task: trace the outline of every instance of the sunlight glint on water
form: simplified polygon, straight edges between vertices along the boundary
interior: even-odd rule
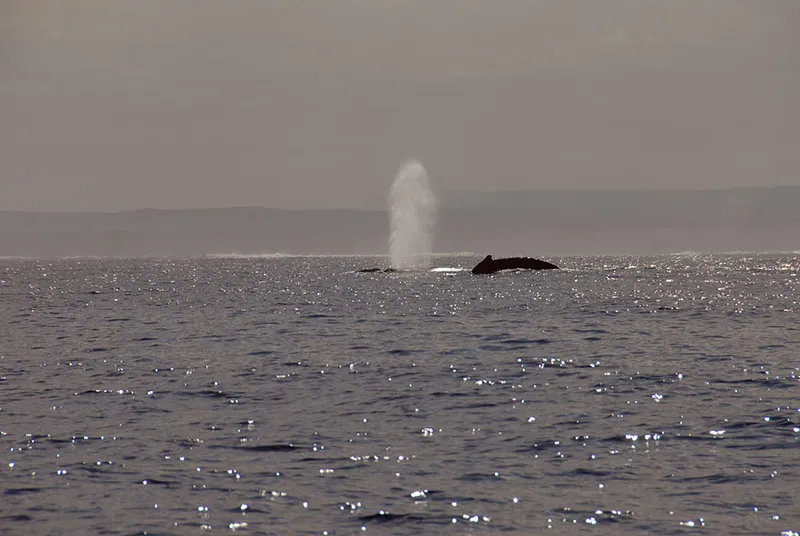
[[[411,277],[376,277],[353,272],[368,259],[341,257],[6,260],[0,266],[0,341],[0,535],[115,534],[497,534],[796,534],[800,521],[797,504],[800,475],[796,461],[800,442],[799,367],[800,256],[778,254],[557,258],[557,271],[502,273],[487,278],[469,273],[478,257],[437,256],[434,271],[415,271]]]

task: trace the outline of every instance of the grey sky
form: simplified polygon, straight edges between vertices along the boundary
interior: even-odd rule
[[[398,166],[410,156],[422,160],[437,189],[594,188],[704,188],[750,185],[800,185],[800,3],[796,0],[483,0],[154,1],[84,0],[56,1],[0,0],[0,209],[45,210],[106,210],[250,205],[280,207],[381,207]]]

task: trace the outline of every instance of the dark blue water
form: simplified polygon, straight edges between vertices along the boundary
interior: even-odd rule
[[[499,533],[522,534],[793,534],[800,529],[800,287],[797,255],[556,258],[554,259],[564,270],[473,276],[469,271],[361,274],[352,271],[384,261],[359,258],[226,258],[183,260],[0,260],[0,533],[5,534],[423,534]],[[470,268],[478,257],[439,257],[435,265]]]

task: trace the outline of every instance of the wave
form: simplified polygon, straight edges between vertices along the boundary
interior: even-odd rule
[[[749,250],[713,251],[685,251],[663,254],[666,256],[725,256],[750,255],[776,255],[783,254],[800,255],[800,250],[785,250],[777,249],[775,250]],[[658,254],[652,255],[640,255],[643,256],[658,256]]]

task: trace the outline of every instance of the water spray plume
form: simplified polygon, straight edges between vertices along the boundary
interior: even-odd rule
[[[430,254],[432,250],[432,235],[436,221],[437,199],[431,188],[427,172],[421,163],[415,160],[410,160],[400,169],[391,187],[388,198],[390,217],[389,256],[392,269],[403,270],[417,268],[427,268],[430,264]]]

